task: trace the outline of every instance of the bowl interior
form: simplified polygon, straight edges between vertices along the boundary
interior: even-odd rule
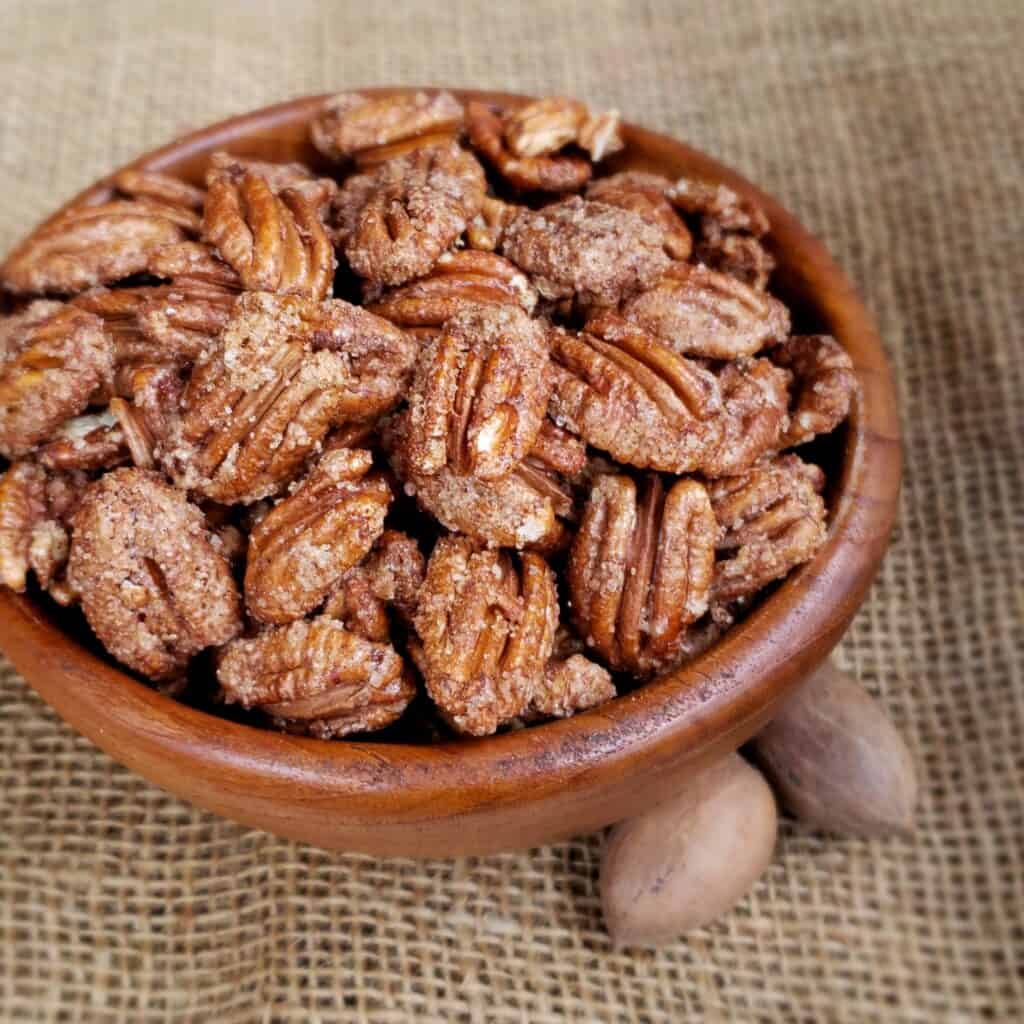
[[[779,265],[770,288],[792,307],[796,331],[835,334],[852,356],[862,389],[846,427],[800,451],[829,474],[830,537],[813,561],[787,579],[715,647],[690,664],[582,715],[480,740],[451,740],[426,746],[399,730],[369,741],[322,741],[278,734],[167,699],[109,661],[76,612],[67,613],[36,597],[0,593],[3,646],[29,681],[64,717],[119,760],[196,802],[254,824],[316,842],[387,852],[449,852],[519,846],[607,823],[658,798],[679,772],[744,741],[770,715],[772,707],[833,647],[859,604],[882,557],[894,514],[899,478],[898,427],[889,372],[870,318],[824,248],[786,211],[734,172],[681,143],[627,124],[625,149],[607,170],[644,169],[672,176],[688,174],[723,182],[763,204],[772,223],[771,245]],[[332,171],[308,141],[307,124],[324,97],[310,97],[245,115],[190,135],[139,159],[132,166],[167,171],[200,183],[209,153],[218,149],[274,161],[303,160],[327,174]],[[336,816],[336,831],[300,823],[281,810],[281,787],[294,787]],[[100,202],[110,194],[102,181],[71,202]],[[521,102],[523,98],[504,94],[460,92],[498,102]],[[265,791],[254,810],[245,798],[246,787]],[[239,792],[211,793],[229,777]],[[462,835],[436,827],[463,819]],[[371,824],[374,836],[358,832]]]

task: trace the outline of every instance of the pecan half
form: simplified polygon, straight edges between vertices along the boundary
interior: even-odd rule
[[[155,251],[150,258],[147,269],[151,275],[169,280],[173,284],[186,290],[199,286],[206,286],[216,290],[237,293],[244,289],[236,271],[217,256],[212,247],[204,243],[188,241],[163,247]]]
[[[484,481],[474,476],[457,474],[446,466],[432,475],[416,473],[409,464],[405,437],[408,423],[408,413],[403,413],[384,433],[382,438],[392,469],[404,485],[405,492],[416,497],[417,503],[450,530],[457,531],[484,543],[511,548],[530,548],[547,551],[558,547],[565,540],[565,529],[558,518],[565,506],[571,509],[572,501],[546,474],[532,471],[527,462],[521,463],[514,472],[500,479]]]
[[[206,181],[208,188],[217,178],[227,177],[238,182],[249,172],[261,177],[276,195],[290,189],[299,192],[307,199],[313,208],[323,213],[339,191],[334,179],[316,176],[308,166],[299,162],[276,163],[239,156],[216,150],[211,156],[206,173]]]
[[[692,236],[684,223],[666,197],[666,193],[672,183],[661,175],[637,171],[626,171],[593,181],[588,187],[586,193],[587,199],[633,211],[648,223],[662,231],[664,248],[667,255],[674,260],[686,260],[690,255],[692,248]]]
[[[743,472],[765,453],[775,451],[782,447],[789,423],[789,389],[791,374],[766,359],[754,358],[737,360],[724,365],[717,375],[722,397],[721,429],[715,445],[707,450],[701,462],[700,471],[707,477],[734,475]]]
[[[234,269],[247,289],[277,292],[318,299],[326,297],[331,290],[335,266],[334,250],[316,204],[298,189],[286,189],[276,195],[264,177],[246,170],[240,177],[228,169],[211,180],[203,216],[203,239],[215,247],[220,257]]]
[[[601,704],[615,697],[616,691],[609,672],[604,668],[580,654],[575,654],[563,660],[553,659],[548,662],[541,680],[535,688],[523,717],[528,720],[539,718],[568,717],[581,711]]]
[[[512,110],[504,119],[504,136],[508,148],[516,157],[533,157],[552,154],[575,141],[580,127],[588,115],[584,104],[571,98],[556,96],[541,99]]]
[[[523,209],[506,229],[501,244],[501,252],[528,273],[542,297],[553,300],[575,297],[586,306],[614,307],[623,298],[654,283],[670,263],[664,249],[663,232],[632,211],[574,196],[537,211]]]
[[[399,401],[410,377],[416,354],[415,343],[389,322],[337,299],[320,303],[265,293],[242,294],[216,348],[196,364],[182,398],[182,415],[159,446],[158,457],[179,485],[219,501],[248,503],[279,491],[299,470],[333,425],[375,418]]]
[[[324,605],[323,614],[342,621],[348,629],[371,640],[384,641],[389,637],[388,607],[393,607],[404,622],[409,623],[416,607],[425,571],[425,561],[415,540],[400,531],[384,530],[371,552],[363,562],[348,571]]]
[[[690,472],[700,468],[707,455],[716,449],[721,432],[721,400],[714,374],[668,348],[642,330],[610,313],[592,320],[582,334],[558,330],[551,331],[554,386],[550,404],[551,418],[595,446],[609,452],[619,462],[676,473]]]
[[[550,391],[547,338],[543,327],[516,306],[466,305],[446,322],[442,335],[423,350],[409,395],[408,461],[416,473],[432,475],[447,465],[459,474],[471,474],[486,480],[507,476],[530,449],[541,427]]]
[[[755,353],[764,347],[784,341],[789,334],[790,318],[788,309],[774,297],[754,290],[735,279],[704,267],[678,263],[674,265],[655,286],[627,301],[622,310],[623,316],[641,325],[680,353],[718,359],[734,359]]]
[[[575,476],[582,472],[586,463],[586,446],[579,438],[558,426],[551,419],[547,418],[542,422],[540,430],[526,458],[545,468],[566,476]]]
[[[322,739],[380,729],[399,718],[415,694],[415,687],[400,657],[389,644],[375,643],[346,630],[342,624],[325,616],[268,629],[253,638],[233,640],[219,654],[217,676],[225,701],[264,711],[281,729],[298,730]]]
[[[768,233],[769,221],[761,208],[753,201],[741,196],[732,189],[723,184],[682,177],[667,189],[666,195],[676,208],[714,224],[718,229],[726,231],[743,231],[759,238]]]
[[[98,317],[72,306],[45,301],[32,302],[25,310],[0,323],[0,351],[4,360],[0,365],[0,453],[9,458],[24,454],[51,438],[65,421],[83,411],[97,393],[110,391],[114,369],[113,345]]]
[[[427,146],[454,139],[460,129],[463,117],[463,106],[449,93],[444,91],[434,94],[421,92],[376,98],[367,97],[357,93],[342,93],[326,102],[323,112],[311,123],[311,138],[317,150],[333,159],[355,158],[360,165],[378,163],[418,146]]]
[[[851,357],[833,337],[825,335],[794,336],[784,345],[773,351],[772,356],[775,362],[791,370],[796,380],[789,426],[779,446],[783,448],[802,444],[817,435],[832,432],[846,417],[858,387]]]
[[[597,478],[569,555],[568,574],[574,624],[591,648],[612,667],[644,675],[670,665],[678,655],[688,627],[708,610],[714,562],[716,524],[706,489],[693,480],[677,481],[667,492],[658,476],[645,477],[639,497],[636,484],[628,477],[607,475]]]
[[[201,211],[205,200],[205,191],[189,184],[178,178],[158,172],[144,170],[126,169],[117,173],[112,180],[115,190],[130,198],[155,201],[169,207],[178,207],[186,210]],[[197,232],[199,225],[198,218],[194,218],[191,222],[192,229]]]
[[[574,191],[584,186],[592,175],[591,163],[585,158],[574,154],[561,153],[550,155],[518,156],[509,146],[505,135],[506,121],[485,104],[477,101],[470,101],[466,108],[466,128],[471,145],[511,184],[519,189],[558,192]]]
[[[774,259],[759,239],[751,235],[733,232],[707,233],[695,248],[694,259],[715,271],[728,275],[757,291],[764,291],[776,264]]]
[[[100,413],[87,414],[75,417],[63,423],[52,439],[35,453],[35,457],[40,464],[50,469],[65,471],[76,470],[91,471],[113,468],[129,460],[129,453],[123,432],[114,415],[106,410]]]
[[[510,261],[493,253],[470,250],[457,250],[443,254],[426,276],[385,293],[364,308],[403,327],[440,327],[467,303],[518,306],[530,314],[537,304],[537,295],[528,278]]]
[[[228,563],[213,545],[203,514],[181,492],[167,485],[157,474],[137,469],[116,469],[88,487],[72,520],[73,532],[67,578],[79,594],[88,623],[109,652],[119,660],[152,679],[166,679],[182,672],[192,656],[206,647],[222,644],[238,634],[242,627],[240,600]]]
[[[717,603],[727,603],[750,596],[812,557],[826,538],[825,507],[820,493],[824,485],[824,475],[819,467],[804,462],[796,455],[786,454],[760,462],[743,475],[715,481],[708,486],[718,530],[717,547],[721,558],[715,565],[712,598]]]
[[[28,462],[19,462],[12,465],[0,478],[0,583],[19,593],[26,589],[27,575],[30,569],[37,573],[50,571],[48,563],[38,564],[38,539],[50,521],[46,496],[46,471],[39,465]]]
[[[470,220],[466,230],[466,243],[469,249],[492,252],[500,245],[505,229],[518,214],[521,207],[487,195],[483,201],[480,212]]]
[[[183,240],[186,233],[174,218],[180,218],[181,210],[142,200],[112,200],[96,205],[75,207],[37,230],[9,256],[0,273],[0,281],[12,292],[23,294],[42,293],[75,293],[97,285],[110,283],[145,270],[150,256],[160,246]]]
[[[246,606],[253,617],[262,622],[280,624],[295,620],[320,605],[346,572],[366,556],[383,529],[383,521],[392,497],[389,486],[379,473],[371,473],[373,455],[367,450],[339,449],[324,455],[292,493],[280,501],[251,533],[245,579]]]
[[[426,273],[465,229],[470,220],[481,210],[486,188],[483,170],[474,157],[454,143],[426,147],[384,162],[372,172],[352,176],[344,183],[335,205],[336,242],[342,246],[353,271],[372,283],[396,286]]]
[[[495,732],[499,726],[523,713],[539,687],[552,650],[558,618],[558,602],[554,574],[540,556],[530,553],[520,555],[518,572],[510,553],[477,548],[466,537],[444,537],[437,542],[428,565],[413,623],[423,648],[420,660],[428,693],[446,719],[458,732],[481,737]]]

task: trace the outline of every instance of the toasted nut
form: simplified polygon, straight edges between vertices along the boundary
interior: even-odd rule
[[[658,476],[647,477],[638,498],[636,484],[628,477],[606,475],[596,480],[569,556],[568,577],[574,624],[591,649],[614,668],[645,675],[674,663],[686,638],[686,628],[708,610],[714,562],[715,522],[706,489],[694,480],[678,481],[667,492]]]
[[[357,93],[342,93],[325,103],[324,112],[314,120],[311,126],[312,141],[319,151],[333,159],[355,158],[362,164],[378,162],[395,154],[395,146],[413,143],[433,144],[455,136],[462,125],[463,107],[450,93],[442,91],[433,95],[421,92],[375,98],[367,97]]]
[[[716,480],[709,485],[711,501],[719,531],[716,548],[728,556],[716,563],[712,591],[715,603],[727,603],[753,594],[811,558],[825,540],[825,506],[819,493],[824,485],[824,475],[820,469],[791,454],[778,456],[758,463],[743,475]]]
[[[0,322],[0,353],[4,354],[0,368],[0,453],[10,458],[25,454],[54,436],[65,421],[83,411],[97,393],[109,392],[112,385],[114,362],[113,345],[98,317],[69,305],[40,301],[31,304],[22,312]]]
[[[645,221],[663,232],[665,254],[675,260],[686,260],[690,255],[692,248],[692,238],[686,226],[664,194],[671,186],[669,180],[659,175],[645,172],[627,171],[594,181],[587,188],[585,198],[633,211]]]
[[[384,517],[391,500],[390,488],[380,474],[371,474],[372,456],[368,451],[341,449],[325,454],[293,493],[279,502],[251,533],[245,581],[246,606],[253,617],[263,622],[281,624],[297,619],[320,605],[344,574],[366,555],[382,531]]]
[[[578,101],[563,97],[548,97],[528,104],[510,112],[504,121],[504,136],[508,148],[515,157],[535,157],[554,153],[576,139],[580,128],[587,116],[586,107]]]
[[[177,222],[189,211],[141,200],[114,200],[97,205],[75,207],[39,229],[11,254],[0,272],[0,281],[14,293],[75,293],[97,285],[110,283],[145,270],[150,256],[158,247],[183,240],[186,233]]]
[[[694,259],[713,270],[730,276],[756,291],[764,291],[775,266],[775,259],[759,239],[751,235],[731,232],[726,232],[703,238],[694,251]]]
[[[831,432],[847,417],[853,397],[857,391],[857,381],[850,356],[834,338],[826,335],[794,337],[771,354],[774,361],[792,370],[796,383],[789,427],[779,446],[784,448],[802,444],[818,435]]]
[[[747,232],[758,239],[769,231],[769,219],[756,203],[740,195],[726,185],[694,179],[680,178],[666,192],[667,197],[679,209],[690,215],[699,216],[704,225],[713,225],[718,231],[738,231]]]
[[[474,304],[518,306],[529,314],[537,304],[537,295],[528,278],[510,261],[492,253],[463,249],[442,255],[427,276],[385,293],[376,301],[367,304],[365,308],[403,327],[440,327],[468,303]]]
[[[677,473],[694,471],[717,449],[722,432],[721,401],[718,385],[712,373],[679,355],[648,334],[616,316],[608,314],[591,321],[579,336],[563,330],[552,331],[552,347],[554,387],[549,410],[556,423],[580,435],[590,444],[610,452],[617,461]]]
[[[342,188],[335,205],[336,237],[355,273],[375,284],[398,285],[427,273],[445,251],[450,248],[482,206],[486,185],[483,170],[474,157],[454,143],[425,147],[384,162],[373,171],[350,177]]]
[[[157,474],[137,469],[119,469],[106,474],[88,488],[72,520],[73,533],[67,578],[81,597],[82,608],[94,632],[111,654],[132,668],[153,679],[167,679],[182,673],[192,655],[205,648],[225,643],[243,629],[239,596],[226,559],[214,547],[201,510],[187,502],[185,495],[164,483]]]
[[[65,422],[50,441],[34,454],[40,464],[51,470],[81,470],[92,471],[113,468],[129,460],[129,453],[122,430],[113,414],[107,411],[79,416]]]
[[[615,697],[616,691],[610,675],[607,670],[580,654],[575,654],[563,660],[553,659],[546,666],[542,679],[537,686],[524,716],[528,719],[561,717],[568,717],[581,711],[601,704]]]
[[[670,263],[664,251],[663,232],[632,211],[574,196],[537,211],[523,209],[506,229],[501,244],[501,252],[528,273],[542,297],[553,300],[574,297],[585,306],[612,307],[625,297],[653,285]]]
[[[262,178],[276,195],[281,195],[286,189],[300,192],[315,210],[324,212],[338,192],[337,184],[333,179],[316,176],[309,167],[299,162],[275,163],[237,156],[223,151],[217,151],[211,155],[206,174],[206,182],[208,187],[217,179],[225,177],[238,182],[249,172]]]
[[[548,345],[544,329],[516,306],[466,305],[447,322],[440,338],[429,344],[421,357],[409,396],[410,413],[407,440],[409,464],[416,473],[431,475],[448,465],[457,474],[471,474],[485,480],[507,476],[528,452],[540,430],[552,385],[548,371]]]
[[[759,734],[754,743],[755,756],[775,788],[785,808],[810,825],[837,834],[872,837],[911,833],[918,790],[913,756],[877,701],[849,676],[827,661],[809,677],[795,696],[786,701],[768,726]]]
[[[499,726],[523,713],[542,684],[544,670],[551,654],[558,617],[558,605],[554,574],[538,554],[522,554],[518,573],[509,554],[475,547],[468,538],[446,537],[439,540],[430,559],[413,622],[422,645],[421,665],[429,695],[452,726],[462,733],[479,736],[494,733]]]
[[[269,629],[252,638],[233,640],[220,653],[217,674],[226,701],[248,708],[257,707],[272,718],[279,727],[303,731],[322,739],[379,729],[399,718],[415,693],[415,687],[405,669],[401,658],[390,645],[372,642],[346,630],[342,624],[324,616]]]
[[[755,353],[764,347],[784,341],[789,334],[790,320],[787,308],[773,297],[748,287],[736,279],[701,266],[675,264],[655,286],[627,301],[623,307],[623,316],[650,331],[679,353],[718,359],[734,359]]]
[[[473,250],[493,252],[499,246],[508,225],[518,214],[520,208],[514,204],[504,202],[494,197],[486,196],[483,201],[480,212],[470,220],[466,230],[466,245]]]
[[[113,179],[113,184],[116,190],[130,198],[151,200],[172,207],[201,211],[205,200],[205,191],[189,184],[178,178],[158,172],[132,169],[125,169],[116,174]]]
[[[235,269],[245,288],[321,299],[328,295],[332,287],[335,264],[333,247],[315,204],[300,190],[286,189],[277,196],[262,176],[246,170],[240,177],[228,172],[214,178],[211,183],[203,216],[203,238],[217,249],[218,255]]]
[[[651,810],[613,827],[603,855],[600,884],[605,924],[616,946],[650,946],[668,942],[687,932],[705,926],[730,910],[749,890],[770,864],[777,835],[777,812],[772,792],[762,776],[738,755],[732,754],[686,779],[672,797]]]
[[[597,113],[590,112],[579,129],[576,140],[578,145],[587,152],[591,160],[596,163],[624,149],[625,143],[622,137],[619,110],[609,110]]]

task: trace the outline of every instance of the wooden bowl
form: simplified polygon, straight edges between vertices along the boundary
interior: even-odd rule
[[[365,851],[381,855],[448,856],[533,846],[601,827],[651,806],[698,766],[739,746],[771,718],[773,707],[829,653],[855,613],[883,557],[896,507],[901,457],[892,379],[875,328],[852,287],[821,245],[789,213],[734,172],[680,142],[627,124],[627,148],[615,168],[632,167],[722,181],[762,203],[773,225],[772,245],[780,265],[772,288],[792,305],[803,330],[828,331],[840,340],[853,359],[862,389],[847,425],[831,442],[830,535],[815,559],[792,576],[716,646],[693,663],[586,714],[494,737],[427,746],[298,738],[221,719],[162,696],[106,660],[61,626],[54,607],[0,590],[0,635],[3,649],[35,690],[69,723],[124,765],[201,807],[258,828],[325,847]],[[272,160],[321,162],[307,140],[307,124],[325,97],[308,97],[246,114],[193,133],[135,161],[133,167],[169,171],[200,182],[206,156],[217,147]],[[71,202],[96,202],[110,194],[102,181]],[[524,97],[466,91],[458,96],[520,103]]]

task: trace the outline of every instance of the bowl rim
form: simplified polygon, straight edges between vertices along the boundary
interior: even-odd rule
[[[698,659],[600,707],[573,717],[481,739],[458,739],[427,746],[361,741],[330,741],[287,735],[218,717],[167,698],[79,644],[46,617],[31,597],[0,591],[1,645],[35,690],[65,718],[121,762],[167,786],[152,768],[155,760],[198,759],[208,780],[226,768],[239,791],[250,785],[299,786],[335,807],[340,799],[355,819],[412,823],[466,815],[483,807],[529,802],[562,790],[581,795],[612,780],[697,759],[726,735],[735,749],[837,642],[878,570],[895,516],[901,469],[900,436],[892,377],[874,325],[850,283],[823,246],[785,208],[733,170],[684,143],[624,121],[626,137],[671,152],[691,172],[721,182],[758,201],[769,215],[775,247],[794,256],[787,270],[818,302],[827,327],[850,353],[861,388],[851,412],[826,542],[812,561],[794,573],[748,617]],[[189,157],[309,118],[332,93],[301,97],[231,117],[188,134],[133,160],[125,167],[160,170]],[[115,170],[64,204],[52,217],[73,204],[100,201],[108,192]],[[520,94],[452,89],[456,97],[515,104],[531,99]],[[440,89],[413,86],[354,89],[370,96]],[[189,798],[203,805],[203,792],[189,792]],[[141,753],[124,748],[132,735]]]

